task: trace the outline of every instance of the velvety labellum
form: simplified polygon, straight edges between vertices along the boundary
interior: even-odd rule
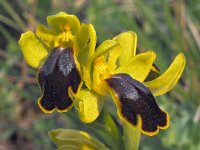
[[[167,128],[168,126],[168,114],[162,111],[158,106],[153,96],[148,88],[142,83],[132,78],[127,74],[120,73],[122,74],[116,74],[105,80],[114,92],[116,97],[120,112],[121,117],[123,117],[125,121],[127,121],[136,127],[139,123],[138,115],[140,117],[141,123],[141,128],[142,132],[148,135],[153,135],[157,133],[159,128]]]
[[[75,94],[76,93],[78,89],[81,82],[81,78],[79,72],[79,71],[75,62],[73,50],[72,48],[63,48],[60,47],[53,49],[41,68],[40,69],[38,75],[38,81],[41,88],[43,94],[41,98],[39,100],[39,105],[41,109],[45,112],[49,113],[54,111],[56,109],[60,112],[65,112],[69,109],[72,104],[72,100],[70,98],[68,92],[70,86],[72,90]]]

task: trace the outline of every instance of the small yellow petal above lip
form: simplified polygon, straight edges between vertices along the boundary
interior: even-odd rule
[[[75,99],[74,101],[75,103],[75,107],[79,115],[81,121],[86,122],[84,123],[89,123],[94,121],[95,120],[96,120],[100,113],[103,107],[104,101],[101,96],[91,91],[87,90],[81,90],[76,94],[74,95]]]
[[[89,25],[82,23],[80,27],[80,29],[77,33],[76,36],[79,48],[80,48],[80,50],[85,46],[88,44],[90,44],[92,47],[92,55],[93,55],[96,44],[96,32],[93,25],[91,24],[87,24]]]
[[[123,65],[127,63],[127,61],[130,61],[136,54],[137,38],[137,37],[136,33],[131,31],[128,31],[120,34],[116,37],[113,39],[115,40],[119,43],[122,48],[123,52],[119,58],[120,65]]]
[[[103,42],[102,42],[96,50],[95,53],[91,59],[93,61],[100,56],[105,54],[112,50],[118,46],[120,46],[119,43],[114,40],[107,40]]]
[[[156,55],[153,51],[149,51],[149,52],[139,54],[134,57],[126,64],[118,68],[115,72],[116,73],[124,73],[128,74],[133,78],[141,82],[143,82],[145,80],[149,73],[151,69],[153,62],[155,61]]]
[[[43,25],[39,25],[36,30],[36,35],[49,47],[53,47],[53,41],[56,35],[56,33],[50,30],[46,27]]]
[[[79,31],[78,31],[76,35],[78,50],[78,59],[80,63],[82,66],[87,62],[88,58],[90,58],[94,53],[95,48],[96,44],[96,33],[94,28],[92,24],[85,25],[87,24],[82,23]]]
[[[29,65],[34,68],[39,68],[43,63],[46,56],[47,58],[48,52],[49,52],[47,48],[36,36],[33,32],[29,31],[22,34],[21,37],[18,42],[20,47],[22,51],[22,53],[28,65]]]
[[[48,25],[50,29],[55,31],[57,33],[63,32],[62,31],[66,26],[66,28],[70,27],[70,29],[72,32],[72,34],[74,34],[78,31],[80,26],[80,22],[76,16],[75,15],[71,15],[64,12],[61,12],[55,15],[48,16],[47,19]]]
[[[185,66],[186,62],[186,61],[185,57],[183,53],[178,54],[170,66],[162,75],[155,79],[151,81],[143,83],[151,90],[154,96],[158,96],[164,94],[173,88],[178,81],[181,76]]]

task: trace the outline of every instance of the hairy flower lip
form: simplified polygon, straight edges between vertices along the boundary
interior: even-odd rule
[[[38,81],[41,88],[42,93],[42,97],[39,98],[38,102],[39,106],[43,112],[50,113],[51,113],[56,110],[59,112],[65,112],[69,110],[72,106],[73,102],[68,93],[70,87],[75,94],[79,88],[81,84],[81,78],[74,59],[73,49],[71,48],[66,48],[58,47],[54,49],[53,49],[51,53],[42,66],[39,70],[38,77]]]
[[[105,79],[110,88],[110,92],[118,108],[118,114],[120,118],[124,121],[140,128],[142,133],[152,136],[158,133],[160,128],[161,129],[165,129],[169,127],[169,117],[168,113],[165,112],[160,109],[157,104],[152,94],[148,88],[145,85],[138,81],[132,78],[128,74],[120,73],[122,74],[117,74],[113,75],[109,78]]]
[[[80,69],[81,65],[85,63],[91,54],[91,57],[94,53],[94,50],[96,42],[96,33],[94,29],[93,25],[89,24],[87,25],[83,23],[81,24],[76,16],[72,15],[62,12],[58,13],[57,15],[47,16],[48,28],[43,25],[39,25],[36,30],[36,34],[30,31],[26,32],[22,34],[19,40],[19,44],[21,48],[24,57],[27,63],[32,67],[41,70],[41,67],[51,54],[53,49],[57,49],[57,53],[61,53],[67,48],[72,47],[73,49],[74,62],[79,73],[81,81],[80,86],[77,87],[77,91],[73,91],[73,88],[69,88],[69,92],[68,90],[62,93],[67,95],[79,91],[82,84],[82,77]],[[38,104],[42,111],[50,113],[56,110],[59,112],[64,112],[69,109],[62,109],[52,108],[48,110],[43,107],[41,103],[41,97],[38,102]],[[85,56],[82,58],[78,56]],[[72,106],[70,103],[70,108]],[[88,54],[88,58],[87,57]]]

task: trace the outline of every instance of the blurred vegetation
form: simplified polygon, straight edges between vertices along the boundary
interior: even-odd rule
[[[46,16],[52,14],[63,11],[77,15],[82,22],[91,22],[96,28],[98,39],[98,44],[105,40],[113,37],[119,33],[126,30],[134,30],[138,35],[138,52],[146,51],[152,49],[157,53],[156,65],[160,68],[162,73],[178,53],[183,52],[187,59],[187,64],[183,75],[178,85],[169,93],[163,96],[156,97],[157,101],[165,110],[169,112],[171,119],[171,124],[169,129],[161,132],[157,135],[153,137],[142,136],[140,147],[141,150],[169,150],[173,149],[182,150],[195,150],[200,149],[200,136],[199,132],[200,126],[200,48],[200,1],[198,0],[132,0],[97,0],[95,1],[83,0],[0,0],[0,149],[6,150],[9,149],[49,149],[56,149],[50,140],[47,133],[50,130],[61,127],[85,130],[96,137],[108,147],[116,146],[120,146],[120,143],[116,143],[112,137],[107,136],[106,130],[102,124],[101,117],[93,124],[86,125],[81,123],[76,116],[73,109],[70,112],[61,114],[57,113],[49,114],[45,114],[40,111],[37,105],[37,100],[40,94],[35,77],[37,71],[27,66],[24,61],[17,42],[22,32],[29,30],[34,31],[35,27],[40,23],[46,24]],[[106,108],[112,115],[115,122],[117,122],[115,108],[112,102],[107,102]],[[97,132],[105,130],[104,134]],[[108,144],[108,138],[112,141]]]

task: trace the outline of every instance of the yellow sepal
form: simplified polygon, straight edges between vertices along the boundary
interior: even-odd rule
[[[141,82],[143,82],[145,80],[149,73],[152,67],[152,65],[156,57],[156,54],[152,51],[148,51],[150,52],[142,53],[141,53],[132,58],[132,60],[131,60],[124,65],[119,67],[115,72],[116,73],[124,73],[128,74],[133,78]]]
[[[120,56],[119,59],[119,61],[120,65],[124,65],[125,64],[133,58],[136,54],[137,38],[137,37],[136,33],[131,31],[128,31],[120,34],[116,37],[113,39],[115,40],[119,43],[123,51]]]
[[[55,15],[48,16],[47,19],[48,25],[50,29],[55,31],[55,32],[59,34],[63,29],[65,26],[69,26],[71,31],[72,31],[72,34],[75,35],[77,31],[78,31],[80,26],[80,22],[76,16],[75,15],[71,15],[64,12],[61,12]]]
[[[78,54],[78,58],[79,62],[81,65],[81,66],[85,65],[85,64],[89,58],[91,58],[93,56],[96,44],[96,32],[92,24],[89,24],[87,25],[83,23],[84,24],[81,24],[80,30],[77,32],[76,37],[76,42],[78,43],[76,43],[78,47],[77,48]]]
[[[27,62],[27,64],[34,68],[38,68],[43,64],[44,60],[47,56],[49,52],[48,48],[39,40],[33,32],[29,31],[22,34],[21,37],[18,42],[21,49],[26,62]]]
[[[185,57],[183,53],[178,54],[170,66],[162,75],[155,79],[151,81],[143,83],[150,89],[154,96],[158,96],[164,94],[173,88],[178,81],[181,76],[185,66],[186,61]]]
[[[39,25],[36,30],[36,35],[49,47],[53,48],[53,42],[56,35],[56,33],[54,31],[50,30],[45,26],[43,25]]]

